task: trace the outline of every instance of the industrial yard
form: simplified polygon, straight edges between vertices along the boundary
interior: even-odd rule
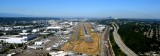
[[[101,43],[102,33],[103,33],[106,26],[93,22],[89,22],[81,20],[82,21],[72,21],[58,20],[54,20],[50,19],[52,20],[44,20],[28,21],[29,22],[33,24],[36,24],[41,25],[41,23],[45,24],[40,27],[34,28],[33,27],[35,26],[32,26],[25,28],[26,26],[19,28],[20,26],[15,25],[15,26],[9,28],[7,27],[1,27],[1,32],[4,35],[0,36],[1,43],[0,47],[2,48],[0,52],[0,56],[12,55],[19,56],[49,56],[47,55],[56,56],[60,56],[71,55],[75,56],[79,55],[83,56],[98,55],[100,56],[102,52],[100,51],[102,50],[101,45],[104,45]],[[12,33],[10,33],[10,31],[13,32],[14,30],[14,34]],[[24,23],[24,25],[28,25],[26,24]],[[23,21],[26,22],[27,24],[27,21]],[[3,30],[6,29],[7,29],[9,30]],[[22,24],[21,22],[20,24]],[[8,34],[5,34],[6,33]]]

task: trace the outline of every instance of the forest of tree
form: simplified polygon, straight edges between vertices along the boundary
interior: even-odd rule
[[[147,52],[149,53],[149,52],[153,51],[157,53],[160,52],[160,23],[159,23],[160,21],[159,20],[149,19],[148,20],[146,19],[147,20],[141,19],[143,20],[137,19],[139,20],[131,19],[117,19],[119,20],[111,19],[107,19],[103,20],[97,20],[97,22],[101,24],[105,24],[106,26],[106,24],[110,25],[111,23],[109,22],[116,22],[119,26],[120,30],[119,28],[118,32],[120,35],[123,42],[131,49],[136,53],[139,55],[139,54],[143,54]],[[117,51],[114,53],[116,53],[119,51],[115,49],[114,48],[115,48],[119,49],[116,46],[113,41],[112,35],[111,37],[110,35],[111,42],[112,42],[114,51],[115,51]],[[148,37],[146,33],[149,33],[147,34],[151,37]],[[150,32],[153,31],[152,33]]]

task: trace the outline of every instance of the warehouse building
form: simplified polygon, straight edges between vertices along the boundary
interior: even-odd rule
[[[24,35],[23,38],[27,41],[29,41],[36,38],[38,36],[35,34],[31,34],[33,35]]]
[[[12,43],[19,44],[27,42],[27,41],[24,40],[24,38],[15,36],[1,36],[0,39],[0,41],[3,41],[8,43]]]

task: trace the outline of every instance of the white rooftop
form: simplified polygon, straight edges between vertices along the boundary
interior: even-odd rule
[[[47,29],[62,29],[62,27],[56,26],[49,26],[51,27],[47,27]]]
[[[8,37],[2,39],[2,37],[0,40],[2,40],[9,43],[14,43],[21,44],[19,43],[23,43],[27,42],[22,39],[24,38],[6,38]]]
[[[56,52],[50,52],[49,54],[53,56],[64,56],[68,54],[68,53],[63,51],[60,51]]]
[[[38,46],[43,44],[43,42],[42,42],[38,41],[40,42],[34,42],[36,43],[34,44]]]

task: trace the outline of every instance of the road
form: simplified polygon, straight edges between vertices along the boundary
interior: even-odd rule
[[[121,39],[120,35],[117,33],[119,28],[119,26],[115,23],[113,24],[112,24],[114,28],[113,34],[114,38],[114,39],[116,43],[120,48],[122,51],[123,52],[128,56],[139,56],[135,53],[125,45]],[[116,26],[116,27],[115,28],[115,26]]]
[[[115,56],[110,42],[109,37],[110,28],[111,27],[107,26],[103,34],[102,33],[101,44],[101,56]]]

